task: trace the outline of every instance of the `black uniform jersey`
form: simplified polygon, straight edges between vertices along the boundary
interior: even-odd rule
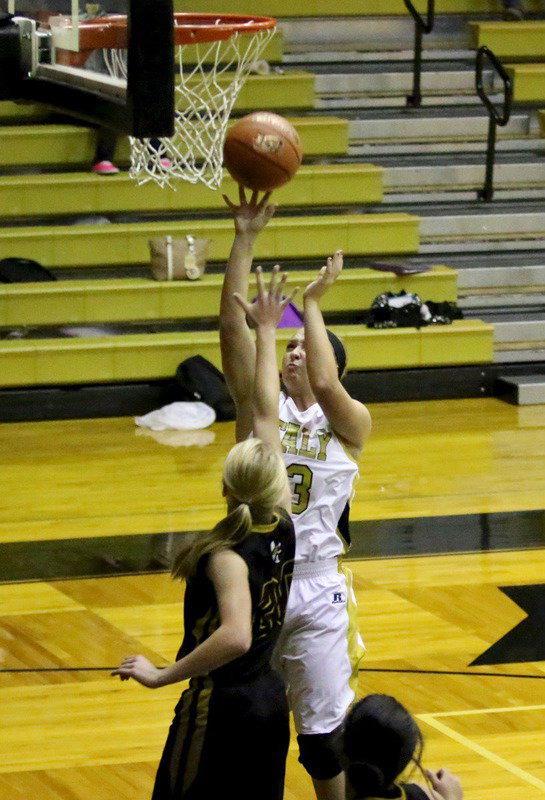
[[[254,526],[246,539],[240,544],[232,548],[247,563],[252,606],[252,643],[248,653],[209,673],[214,682],[219,684],[237,683],[253,677],[268,666],[283,622],[291,583],[295,550],[295,535],[292,521],[286,512],[278,511],[275,522],[269,525]],[[203,556],[199,562],[196,573],[187,581],[184,610],[184,638],[176,660],[185,656],[214,632],[220,624],[217,600],[213,584],[206,574],[207,557]]]
[[[418,784],[410,783],[402,783],[400,784],[394,784],[391,789],[391,790],[379,796],[366,796],[366,800],[428,800],[428,796]]]

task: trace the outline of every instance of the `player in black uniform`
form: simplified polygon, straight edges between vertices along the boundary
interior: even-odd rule
[[[191,677],[189,688],[182,695],[176,709],[155,782],[153,800],[212,800],[223,797],[236,797],[240,800],[282,800],[285,762],[289,741],[288,711],[284,684],[270,666],[270,658],[282,625],[291,581],[295,548],[294,528],[289,515],[291,496],[281,454],[278,423],[279,382],[275,344],[275,329],[290,298],[282,298],[283,280],[278,281],[278,267],[274,269],[268,292],[264,288],[260,269],[258,273],[258,299],[251,305],[239,299],[256,324],[257,362],[254,391],[253,424],[256,437],[237,444],[228,454],[223,471],[223,485],[229,514],[209,532],[179,554],[173,568],[173,576],[187,579],[184,616],[185,636],[175,664],[160,670],[142,656],[129,657],[112,674],[124,679],[133,678],[151,689]]]
[[[346,716],[342,738],[343,759],[347,783],[346,800],[463,800],[463,792],[459,779],[444,768],[436,772],[422,769],[421,762],[423,739],[419,727],[408,711],[393,696],[373,694],[354,704]],[[411,762],[419,769],[427,783],[423,784],[400,782],[399,777]]]

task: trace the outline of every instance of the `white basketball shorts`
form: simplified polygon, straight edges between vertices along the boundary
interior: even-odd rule
[[[363,644],[355,626],[355,599],[351,583],[351,573],[343,567],[340,572],[337,559],[296,564],[284,624],[274,654],[273,665],[281,674],[286,684],[289,705],[294,717],[297,734],[310,734],[329,733],[341,724],[348,708],[355,696],[358,664],[364,652]]]

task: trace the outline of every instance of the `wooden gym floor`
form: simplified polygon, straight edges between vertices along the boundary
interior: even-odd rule
[[[149,798],[154,773],[180,686],[153,691],[110,679],[109,671],[126,653],[143,652],[160,665],[173,658],[181,639],[182,589],[165,574],[165,557],[177,533],[203,529],[217,519],[222,509],[219,479],[223,458],[233,439],[233,424],[221,424],[203,432],[152,437],[136,431],[131,418],[1,425],[0,568],[0,700],[3,722],[0,744],[0,796],[30,800],[137,800]],[[361,461],[361,476],[353,509],[355,543],[352,561],[361,627],[368,650],[360,675],[361,690],[393,693],[416,714],[427,740],[425,763],[434,769],[446,764],[462,776],[468,800],[521,800],[545,795],[545,547],[545,406],[517,408],[492,399],[373,405],[374,432]],[[310,800],[313,792],[292,748],[288,768],[286,800]]]

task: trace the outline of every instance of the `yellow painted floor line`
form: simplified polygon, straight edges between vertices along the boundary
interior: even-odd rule
[[[545,704],[540,705],[514,706],[506,707],[460,710],[445,712],[438,712],[433,714],[433,718],[442,717],[466,716],[493,713],[501,713],[525,711],[541,710],[545,710]],[[537,674],[536,678],[540,677]]]
[[[469,739],[435,719],[435,715],[425,715],[417,715],[417,719],[429,725],[438,731],[461,744],[470,750],[478,754],[532,786],[538,789],[545,794],[545,783],[519,767]]]

